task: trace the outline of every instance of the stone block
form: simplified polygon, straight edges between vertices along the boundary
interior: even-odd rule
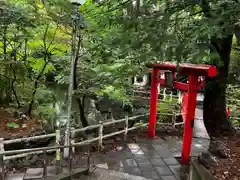
[[[123,161],[123,165],[126,170],[128,167],[133,167],[137,166],[137,164],[135,160],[133,159],[126,159],[124,160]]]
[[[157,173],[161,176],[169,176],[173,175],[173,174],[169,167],[167,166],[162,166],[160,167],[155,167]]]
[[[7,174],[6,179],[7,180],[23,180],[25,173],[10,173],[12,174]]]
[[[177,161],[178,160],[173,157],[168,157],[170,158],[163,158],[163,161],[168,165],[179,165],[179,162]]]
[[[142,175],[146,178],[155,180],[159,180],[160,178],[157,173],[158,172],[151,170],[153,171],[142,171]]]
[[[169,176],[161,176],[161,179],[164,180],[177,180],[177,178],[173,175]]]
[[[138,163],[138,167],[139,167],[141,171],[147,171],[154,170],[154,168],[150,162],[148,161],[149,162],[144,162]]]
[[[43,177],[43,168],[30,168],[29,170],[28,168],[24,177],[24,180],[42,179]]]
[[[135,149],[140,149],[140,146],[139,145],[134,143],[130,143],[129,145],[128,143],[128,146],[130,150]]]
[[[165,162],[160,158],[151,158],[153,159],[149,159],[153,166],[158,167],[162,166],[166,166]]]

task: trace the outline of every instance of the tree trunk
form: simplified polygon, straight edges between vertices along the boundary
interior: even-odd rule
[[[6,77],[8,77],[7,81],[6,79],[7,83],[7,87],[5,87],[6,101],[8,103],[12,101],[11,96],[11,91],[9,90],[11,87],[11,80],[10,75],[11,77],[10,68],[10,67],[7,63],[6,67],[5,72]],[[3,33],[3,47],[4,61],[6,64],[7,60],[7,32],[8,26],[4,26]]]
[[[77,69],[79,57],[79,53],[81,48],[81,42],[82,40],[80,34],[78,37],[77,51],[74,64],[73,85],[73,89],[74,91],[77,90],[78,85],[77,80]],[[76,97],[77,104],[78,104],[80,115],[80,119],[83,126],[84,127],[90,126],[89,125],[89,124],[85,116],[84,107],[84,103],[85,97],[83,94],[82,99],[82,101],[80,97]]]
[[[81,97],[76,97],[76,99],[79,109],[80,115],[80,119],[83,126],[83,127],[87,127],[89,124],[85,116],[84,108],[84,104],[85,96],[83,96],[82,98],[82,102],[80,98]],[[76,76],[77,66],[77,59],[75,59],[74,74],[74,84],[73,89],[76,90],[77,90],[77,80]]]
[[[84,127],[90,126],[89,125],[89,124],[85,116],[84,109],[84,107],[80,99],[81,98],[76,98],[78,104],[80,115],[80,119],[83,126]]]
[[[219,40],[212,40],[211,44],[214,48],[214,52],[216,52],[220,57],[221,67],[218,68],[218,75],[214,78],[206,78],[205,81],[204,94],[203,113],[203,117],[205,126],[208,133],[211,138],[218,138],[222,135],[229,135],[233,133],[233,129],[231,123],[227,118],[226,113],[226,92],[227,84],[228,70],[230,59],[230,55],[232,43],[232,34],[227,37]],[[219,66],[219,61],[214,65]],[[213,53],[213,48],[212,51]]]
[[[29,102],[28,112],[27,112],[30,117],[32,114],[33,107],[34,103],[37,90],[39,81],[43,74],[47,66],[50,61],[50,57],[48,56],[47,52],[45,52],[44,59],[45,62],[43,67],[41,71],[39,73],[37,77],[34,82],[34,86],[32,94],[30,104]]]
[[[10,64],[10,68],[12,69],[13,77],[11,85],[11,88],[14,96],[17,103],[18,109],[22,108],[21,107],[20,101],[19,101],[17,93],[15,89],[15,83],[17,80],[16,72],[14,67],[13,64]],[[16,55],[16,51],[14,54],[14,61],[16,64],[17,59]]]

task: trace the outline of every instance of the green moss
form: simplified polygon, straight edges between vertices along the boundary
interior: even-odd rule
[[[167,100],[161,101],[159,102],[157,108],[158,117],[157,120],[157,128],[159,128],[161,126],[160,123],[167,123],[172,121],[172,116],[173,112],[179,112],[180,110],[180,105],[178,105],[178,99],[176,98],[172,98],[172,101],[169,96],[168,98],[165,99]]]

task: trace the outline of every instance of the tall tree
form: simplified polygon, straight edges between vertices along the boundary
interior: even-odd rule
[[[218,70],[218,74],[214,79],[206,78],[205,88],[204,109],[204,120],[207,131],[211,137],[218,137],[223,134],[228,135],[234,131],[226,116],[226,89],[232,42],[233,34],[240,16],[239,3],[236,1],[207,1],[209,0],[195,1],[190,0],[184,1],[156,1],[154,5],[152,0],[142,2],[144,3],[139,7],[139,0],[135,5],[136,11],[131,11],[132,13],[123,14],[119,13],[124,10],[126,4],[133,3],[128,1],[120,2],[112,1],[112,8],[105,11],[102,7],[101,17],[103,20],[105,14],[112,13],[111,20],[113,25],[108,33],[108,37],[101,39],[101,43],[107,44],[107,47],[113,47],[109,54],[106,47],[103,51],[103,45],[101,46],[103,58],[107,60],[108,56],[116,56],[115,63],[120,62],[122,58],[124,63],[130,65],[124,71],[134,70],[136,68],[141,69],[147,61],[154,62],[165,59],[178,62],[204,63],[216,65]]]

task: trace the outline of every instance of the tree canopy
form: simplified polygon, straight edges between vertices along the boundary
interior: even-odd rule
[[[78,100],[79,107],[83,105],[85,96],[107,95],[114,99],[120,99],[124,101],[129,101],[129,93],[132,89],[129,85],[129,79],[133,76],[148,72],[144,64],[163,61],[212,64],[217,66],[219,72],[217,77],[212,79],[206,79],[205,88],[204,118],[208,131],[213,135],[220,135],[213,132],[214,128],[230,131],[230,126],[226,120],[225,110],[226,106],[226,89],[228,81],[228,75],[230,70],[231,83],[237,83],[237,79],[232,80],[238,73],[238,52],[238,43],[240,8],[240,2],[233,0],[212,1],[204,0],[169,1],[147,0],[111,0],[97,1],[87,0],[85,4],[80,6],[76,29],[75,58],[76,62],[75,67],[74,92]],[[30,115],[44,111],[43,115],[48,114],[55,108],[49,106],[49,102],[56,101],[53,91],[49,89],[49,82],[66,86],[69,80],[72,30],[73,6],[67,0],[10,0],[1,4],[0,14],[1,38],[0,61],[1,65],[0,74],[0,99],[2,103],[11,103],[15,106],[23,109]],[[235,57],[230,61],[233,39]],[[213,123],[217,118],[221,124]]]

